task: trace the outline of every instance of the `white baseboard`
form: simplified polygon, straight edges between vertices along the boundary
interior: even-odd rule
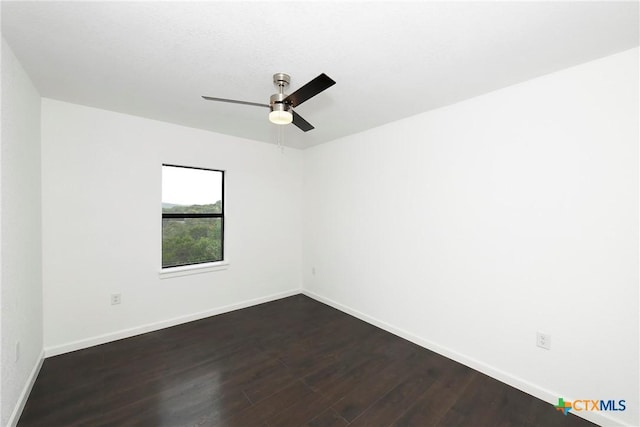
[[[556,404],[559,396],[563,396],[568,401],[575,400],[571,396],[547,389],[477,360],[428,340],[415,335],[409,332],[330,299],[319,295],[304,288],[301,292],[307,296],[384,330],[469,367],[509,385],[533,396],[554,405]],[[604,427],[624,427],[626,424],[600,412],[585,412],[573,414]]]
[[[300,288],[245,301],[192,314],[177,317],[114,332],[59,345],[45,348],[44,351],[45,357],[50,357],[86,348],[162,329],[197,320],[237,310],[299,294],[303,291]]]
[[[35,383],[37,377],[42,367],[45,356],[44,350],[43,349],[38,360],[34,366],[20,395],[12,413],[9,417],[7,427],[15,427],[17,424],[26,404],[28,398]]]

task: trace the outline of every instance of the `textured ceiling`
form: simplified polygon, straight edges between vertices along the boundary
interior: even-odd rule
[[[638,2],[279,2],[50,2],[2,1],[2,33],[44,97],[116,111],[267,142],[275,142],[278,128],[267,121],[268,110],[257,107],[203,101],[201,95],[267,103],[273,91],[272,73],[285,72],[292,76],[291,92],[323,71],[337,81],[336,85],[295,109],[317,128],[305,134],[291,125],[285,127],[285,145],[303,148],[375,127],[395,120],[449,104],[554,71],[638,46]]]

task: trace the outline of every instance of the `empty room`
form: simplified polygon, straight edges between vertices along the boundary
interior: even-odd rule
[[[0,200],[0,426],[120,426],[300,426],[537,427],[640,426],[640,218],[639,1],[530,2],[510,1],[266,1],[2,1]]]

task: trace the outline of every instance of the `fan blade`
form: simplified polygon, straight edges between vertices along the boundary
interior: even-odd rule
[[[284,99],[284,102],[294,107],[299,105],[314,96],[325,90],[335,84],[336,82],[326,75],[323,73],[312,80]]]
[[[292,123],[303,131],[306,132],[310,130],[314,129],[314,126],[312,125],[299,115],[293,110],[290,110],[293,116],[293,120]]]
[[[210,97],[206,96],[202,96],[203,99],[212,101],[216,101],[232,103],[248,105],[263,107],[265,107],[269,108],[270,106],[269,104],[265,104],[242,101],[220,98]]]

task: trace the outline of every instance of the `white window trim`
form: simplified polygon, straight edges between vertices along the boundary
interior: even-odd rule
[[[212,272],[229,269],[230,263],[226,260],[224,261],[196,264],[183,266],[164,268],[159,272],[160,279],[165,279]]]

